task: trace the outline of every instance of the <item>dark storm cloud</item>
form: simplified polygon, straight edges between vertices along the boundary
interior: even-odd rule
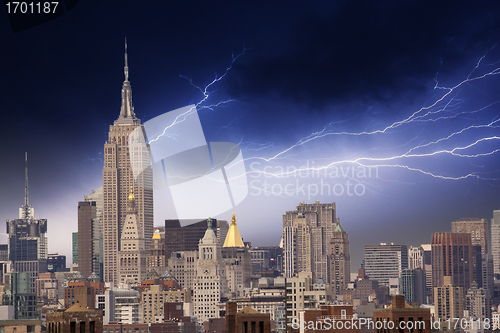
[[[236,74],[230,78],[228,91],[237,98],[280,96],[318,106],[327,102],[361,99],[371,102],[390,100],[410,95],[433,86],[433,80],[438,70],[444,74],[451,74],[469,64],[470,58],[478,59],[487,49],[495,44],[500,36],[499,23],[500,4],[496,2],[472,3],[444,1],[348,1],[343,7],[328,15],[312,14],[295,25],[287,37],[288,45],[278,56],[263,57],[236,64],[235,69]]]

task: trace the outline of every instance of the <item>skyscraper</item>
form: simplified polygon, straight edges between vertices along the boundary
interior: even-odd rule
[[[349,238],[347,233],[339,223],[334,230],[331,242],[331,262],[330,266],[331,272],[330,274],[331,278],[332,297],[343,294],[343,292],[347,287],[350,281],[350,259]]]
[[[464,218],[459,220],[452,223],[452,233],[470,233],[471,237],[472,245],[481,245],[481,254],[485,254],[489,253],[488,228],[488,223],[486,219],[472,218]]]
[[[205,235],[199,243],[199,255],[198,255],[196,276],[194,282],[194,297],[193,301],[194,307],[194,315],[198,318],[198,323],[202,323],[212,318],[220,318],[217,308],[217,304],[221,302],[221,298],[227,293],[227,282],[225,268],[222,259],[221,250],[221,246],[212,228],[212,220],[208,219]]]
[[[19,219],[7,220],[6,226],[9,237],[8,244],[9,260],[12,261],[12,272],[6,274],[7,281],[6,300],[5,304],[13,305],[15,308],[15,319],[32,319],[38,316],[36,309],[36,280],[40,273],[47,272],[47,264],[48,254],[46,233],[47,231],[47,219],[35,219],[34,208],[29,204],[28,187],[27,153],[25,155],[25,201],[23,206],[19,210]]]
[[[283,233],[282,237],[284,252],[284,273],[287,278],[293,277],[297,272],[306,271],[315,273],[315,278],[330,282],[330,271],[329,266],[330,262],[331,247],[330,242],[332,238],[333,232],[339,221],[336,217],[336,210],[335,203],[322,204],[317,201],[313,204],[306,204],[303,202],[298,205],[295,211],[287,211],[283,218]]]
[[[78,264],[79,270],[84,276],[88,277],[93,272],[102,278],[102,266],[103,262],[102,253],[103,242],[102,227],[102,187],[97,190],[93,191],[91,195],[85,196],[85,200],[78,202]]]
[[[408,250],[406,245],[398,245],[382,243],[379,245],[365,245],[364,259],[363,260],[365,272],[370,279],[375,280],[382,284],[389,285],[389,278],[399,278],[404,270],[408,268]]]
[[[444,276],[451,276],[451,284],[457,287],[461,287],[466,291],[470,286],[472,282],[472,273],[473,269],[472,258],[472,242],[470,233],[434,233],[432,236],[432,262],[433,288],[444,286]]]
[[[491,221],[491,236],[492,250],[494,269],[494,274],[500,274],[500,210],[493,210],[493,217]]]
[[[47,268],[48,248],[46,235],[47,229],[47,219],[35,219],[34,208],[29,204],[28,187],[28,179],[27,154],[25,154],[25,203],[19,210],[19,219],[7,220],[6,226],[9,237],[8,243],[9,247],[9,260],[13,262],[13,270],[18,273],[25,272],[30,273],[30,291],[36,293],[36,279],[40,272],[46,272]]]
[[[132,102],[132,91],[128,76],[127,46],[125,43],[125,65],[124,69],[125,79],[123,83],[121,109],[119,117],[110,127],[108,140],[104,146],[103,193],[104,278],[105,282],[118,283],[118,252],[120,248],[120,238],[122,234],[122,229],[127,213],[127,204],[129,191],[132,186],[135,197],[135,202],[137,210],[137,224],[141,234],[140,237],[146,241],[145,248],[149,247],[153,233],[153,184],[149,144],[145,144],[145,132],[140,120],[136,118]],[[141,169],[140,173],[134,172]]]

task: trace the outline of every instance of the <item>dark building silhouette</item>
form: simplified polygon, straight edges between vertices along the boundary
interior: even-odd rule
[[[176,219],[171,219],[169,220],[165,220],[165,257],[167,261],[173,252],[188,251],[197,251],[199,242],[204,236],[207,229],[207,219],[194,223],[187,221],[188,225],[181,227],[180,221]],[[212,224],[219,226],[219,221],[212,219]],[[218,231],[219,228],[213,228],[215,234],[219,239]],[[183,220],[184,223],[186,220]]]
[[[66,256],[64,255],[60,255],[57,253],[53,254],[48,254],[47,265],[47,271],[51,273],[67,271],[66,266]]]
[[[93,271],[93,261],[98,259],[98,253],[94,253],[94,240],[96,235],[94,235],[94,224],[96,220],[96,201],[80,201],[78,204],[78,270],[85,276],[89,276]]]

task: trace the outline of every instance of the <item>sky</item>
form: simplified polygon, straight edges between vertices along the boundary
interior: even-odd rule
[[[24,152],[28,152],[30,204],[34,205],[36,218],[48,218],[49,252],[64,254],[71,263],[71,233],[77,230],[77,203],[102,184],[103,151],[110,125],[119,117],[124,60],[124,41],[127,37],[129,73],[136,116],[144,123],[172,110],[196,103],[206,142],[229,142],[239,145],[244,162],[248,195],[234,208],[241,236],[254,246],[278,245],[281,236],[283,215],[302,202],[336,203],[337,216],[350,238],[352,272],[360,268],[364,245],[383,242],[416,246],[431,242],[431,233],[451,231],[451,222],[466,217],[491,218],[493,210],[500,209],[500,44],[500,2],[447,1],[363,1],[301,2],[267,1],[237,2],[93,1],[80,1],[63,15],[41,25],[13,33],[5,7],[0,12],[0,107],[4,128],[0,135],[0,171],[0,225],[18,216],[18,209],[24,202]],[[155,200],[155,226],[176,215],[172,205]],[[212,217],[230,220],[233,208]],[[7,242],[6,234],[0,234],[0,242]]]

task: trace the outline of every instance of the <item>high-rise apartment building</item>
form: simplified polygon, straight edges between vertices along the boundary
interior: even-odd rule
[[[336,208],[335,203],[320,204],[318,200],[312,204],[299,203],[295,211],[287,211],[283,218],[283,233],[282,237],[284,253],[284,273],[286,278],[293,277],[296,273],[304,271],[314,272],[317,279],[322,279],[325,281],[331,281],[329,265],[330,265],[331,246],[330,242],[332,238],[334,229],[338,225],[339,220],[336,216]]]
[[[493,217],[491,220],[491,249],[493,257],[494,271],[495,274],[500,274],[500,210],[493,210]]]
[[[464,287],[455,286],[452,282],[453,280],[451,276],[444,276],[442,286],[436,287],[434,289],[434,295],[435,315],[437,319],[444,321],[448,319],[459,318],[463,318],[464,300]]]
[[[339,223],[334,230],[331,241],[331,260],[330,267],[331,271],[330,275],[331,279],[330,285],[331,285],[333,298],[344,293],[343,292],[347,287],[350,281],[350,259],[349,238],[347,233]]]
[[[382,284],[389,285],[389,278],[399,278],[404,270],[408,268],[408,250],[406,245],[399,245],[383,243],[379,245],[365,245],[365,249],[363,263],[366,275],[371,279],[377,281]]]
[[[122,88],[121,110],[118,119],[110,127],[108,140],[104,146],[103,195],[104,281],[118,284],[118,253],[120,249],[121,237],[127,213],[127,205],[130,188],[133,188],[137,210],[137,223],[141,238],[145,240],[145,247],[149,248],[153,233],[153,175],[151,167],[150,147],[145,140],[145,131],[140,121],[135,115],[132,100],[132,92],[130,83],[128,79],[128,68],[127,53],[125,44],[125,65],[124,69],[125,77]]]
[[[472,256],[472,242],[470,233],[434,233],[432,236],[432,258],[433,288],[444,286],[444,276],[451,276],[451,282],[453,286],[461,287],[466,291],[470,286],[472,282],[472,273],[473,269]]]

